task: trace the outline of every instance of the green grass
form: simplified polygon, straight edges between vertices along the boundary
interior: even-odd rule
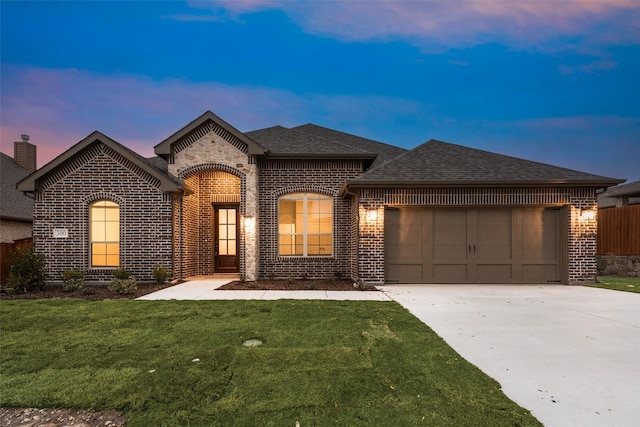
[[[586,286],[617,290],[638,293],[640,293],[640,278],[636,277],[626,277],[606,276],[598,277],[598,283],[589,284]]]
[[[302,427],[337,425],[513,426],[540,425],[529,412],[508,399],[501,391],[498,383],[456,354],[439,336],[394,302],[288,301],[156,301],[0,300],[1,351],[0,356],[0,405],[18,407],[44,407],[123,410],[128,416],[128,426],[249,426],[294,426],[297,420]],[[265,344],[259,347],[243,347],[244,340],[258,338]]]

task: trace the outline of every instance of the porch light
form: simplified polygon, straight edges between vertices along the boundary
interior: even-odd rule
[[[251,216],[247,216],[244,220],[245,229],[248,231],[253,231],[255,227],[255,218]]]
[[[366,219],[369,221],[373,222],[377,220],[377,211],[375,210],[368,210],[366,215]]]
[[[593,209],[582,209],[580,213],[580,218],[585,221],[594,220],[596,217],[596,211]]]

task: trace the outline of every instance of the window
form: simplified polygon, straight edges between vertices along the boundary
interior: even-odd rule
[[[278,216],[279,230],[279,256],[332,256],[333,230],[333,201],[331,197],[312,193],[296,193],[283,196],[279,199],[279,212]]]
[[[90,258],[92,267],[119,267],[120,237],[120,211],[118,203],[104,200],[93,203],[90,207]]]

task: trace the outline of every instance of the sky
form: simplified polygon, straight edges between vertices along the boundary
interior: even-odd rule
[[[0,1],[0,137],[2,153],[13,155],[13,143],[26,133],[38,147],[38,166],[42,166],[97,129],[144,156],[152,156],[154,146],[209,109],[242,132],[278,125],[289,127],[311,123],[410,149],[433,139],[630,181],[640,180],[640,0],[623,0],[339,1],[57,1]]]

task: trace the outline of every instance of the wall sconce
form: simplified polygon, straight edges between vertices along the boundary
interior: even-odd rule
[[[366,219],[369,221],[373,222],[377,220],[377,211],[375,210],[368,210],[366,215]]]
[[[580,212],[580,218],[585,221],[594,220],[596,217],[596,211],[593,209],[582,209]]]
[[[244,220],[245,229],[248,231],[253,231],[255,227],[255,218],[250,216],[246,216]]]

